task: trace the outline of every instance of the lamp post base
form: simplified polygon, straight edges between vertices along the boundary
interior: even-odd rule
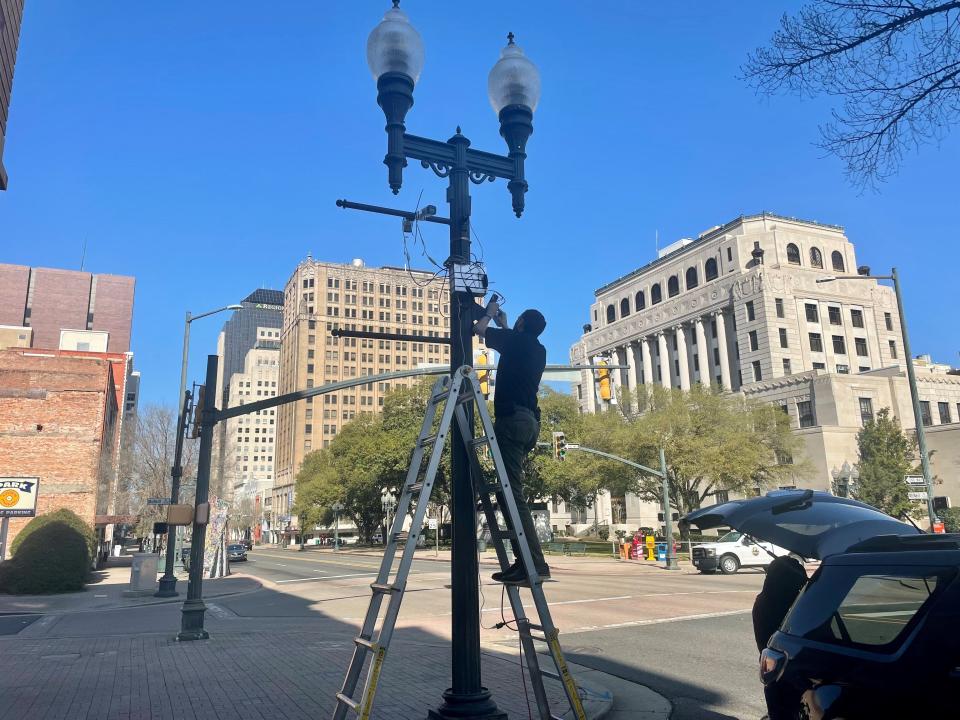
[[[165,575],[160,578],[158,590],[154,595],[156,597],[176,597],[180,595],[176,590],[177,577]]]
[[[181,630],[177,636],[177,640],[181,641],[204,640],[209,639],[209,634],[204,627],[204,615],[206,608],[205,604],[202,600],[189,600],[185,601],[182,609]]]
[[[485,687],[476,693],[454,693],[450,688],[443,693],[444,702],[438,709],[428,711],[427,720],[462,720],[466,718],[473,720],[507,720],[508,717],[506,713],[498,709],[489,692]]]

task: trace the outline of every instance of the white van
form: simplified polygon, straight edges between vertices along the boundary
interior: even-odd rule
[[[718,569],[725,574],[734,574],[742,567],[764,567],[770,564],[775,556],[791,555],[787,550],[768,542],[759,542],[748,536],[737,531],[730,531],[714,542],[694,545],[692,549],[692,562],[699,571],[706,574],[713,573]],[[802,558],[796,557],[802,562]]]

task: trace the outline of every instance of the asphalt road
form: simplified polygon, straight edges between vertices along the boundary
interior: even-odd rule
[[[626,631],[610,630],[597,632],[563,634],[564,649],[569,660],[649,687],[668,698],[673,706],[672,720],[718,720],[730,718],[757,720],[766,712],[757,672],[758,654],[754,643],[749,613],[694,619],[639,626]]]
[[[762,573],[748,570],[732,576],[664,572],[650,567],[584,559],[551,558],[555,581],[545,586],[565,652],[569,660],[649,687],[668,698],[673,705],[673,718],[681,720],[759,719],[765,712],[757,671],[757,654],[753,639],[749,609],[763,579]],[[233,565],[233,569],[277,583],[268,600],[256,593],[216,601],[236,616],[290,621],[319,613],[333,620],[358,623],[370,596],[368,585],[378,569],[380,557],[316,550],[303,552],[259,548],[249,553],[250,561]],[[443,637],[449,629],[449,562],[419,559],[414,565],[398,626],[419,628]],[[500,586],[488,578],[494,566],[482,566],[484,601],[482,638],[488,642],[516,643],[515,634],[491,627],[500,617]]]

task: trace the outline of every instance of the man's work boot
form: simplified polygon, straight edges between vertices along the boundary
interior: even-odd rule
[[[522,573],[523,569],[521,561],[517,560],[506,570],[499,571],[492,574],[492,579],[496,582],[503,582],[504,576],[511,576],[517,573]]]
[[[494,576],[494,580],[507,584],[528,585],[528,577],[523,565],[518,563],[502,573],[498,573],[499,577]],[[537,574],[539,577],[540,581],[550,578],[550,570],[549,566],[545,565],[537,569]]]

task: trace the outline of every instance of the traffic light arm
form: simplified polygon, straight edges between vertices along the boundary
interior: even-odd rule
[[[662,472],[629,460],[619,456],[583,446],[578,444],[573,444],[567,443],[565,447],[569,450],[577,450],[588,453],[597,455],[609,459],[620,462],[637,469],[645,473],[653,475],[662,479],[664,475]]]

